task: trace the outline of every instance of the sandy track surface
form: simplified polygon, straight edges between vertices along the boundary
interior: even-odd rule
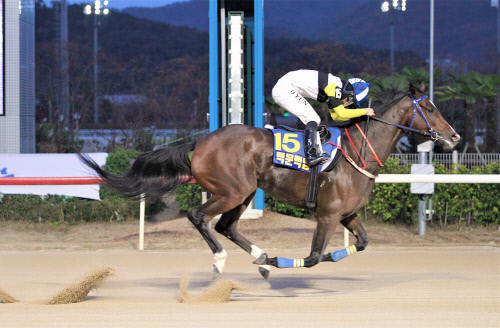
[[[0,327],[110,327],[371,327],[500,327],[500,231],[496,228],[449,227],[445,230],[430,226],[427,236],[417,236],[415,227],[396,226],[369,222],[364,225],[371,239],[368,249],[336,263],[323,263],[310,269],[273,269],[267,282],[260,275],[250,256],[223,237],[217,236],[229,253],[224,273],[216,280],[248,287],[233,291],[229,303],[181,303],[180,283],[184,276],[190,280],[186,291],[195,298],[214,287],[211,276],[212,255],[202,237],[185,218],[155,223],[147,222],[144,251],[137,251],[138,237],[138,222],[93,223],[76,225],[32,224],[9,222],[0,222],[0,288],[21,302],[10,304],[0,303]],[[272,256],[300,258],[307,256],[316,223],[266,212],[264,219],[240,221],[239,227],[241,232]],[[109,277],[81,303],[62,305],[43,305],[50,299],[91,272],[108,267],[114,268],[115,276]],[[342,249],[343,240],[342,229],[338,229],[327,251]]]
[[[180,302],[179,282],[184,275],[190,279],[188,291],[192,296],[199,295],[212,284],[210,273],[212,254],[207,251],[118,251],[112,250],[90,251],[0,251],[0,287],[22,302],[11,304],[0,303],[0,327],[302,327],[500,327],[500,249],[493,247],[403,248],[376,246],[336,263],[324,263],[310,269],[273,269],[269,281],[261,278],[250,256],[239,250],[230,250],[225,271],[218,279],[232,281],[248,288],[233,292],[229,303],[186,304]],[[65,305],[43,305],[42,303],[89,272],[102,267],[113,267],[116,275],[107,279],[81,303]],[[309,250],[305,248],[291,251],[271,250],[269,254],[296,258],[306,256]]]

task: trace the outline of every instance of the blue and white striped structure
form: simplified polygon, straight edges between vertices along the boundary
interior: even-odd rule
[[[224,19],[226,25],[226,10],[243,12],[244,20],[244,26],[252,32],[253,40],[250,51],[252,54],[252,67],[247,67],[246,72],[253,72],[252,76],[245,76],[249,79],[251,86],[251,108],[245,108],[245,112],[252,112],[252,117],[245,122],[238,123],[244,123],[258,127],[263,127],[264,123],[263,117],[265,97],[264,96],[264,78],[263,55],[264,44],[263,29],[264,17],[263,0],[253,0],[253,13],[249,5],[250,1],[231,1],[209,0],[209,119],[209,125],[210,133],[222,127],[222,123],[227,121],[227,117],[222,117],[222,115],[227,115],[227,109],[222,110],[222,103],[226,103],[227,99],[227,89],[226,85],[222,86],[222,81],[226,77],[222,77],[221,71],[225,73],[227,64],[225,60],[221,61],[222,53],[225,57],[226,49],[225,38],[221,39],[220,16]],[[262,211],[264,207],[264,192],[258,188],[255,198],[255,208]],[[245,51],[249,50],[245,47]]]

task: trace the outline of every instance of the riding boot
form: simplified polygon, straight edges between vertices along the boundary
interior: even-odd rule
[[[318,135],[317,130],[318,126],[316,122],[312,121],[307,123],[306,128],[304,132],[304,147],[306,163],[309,167],[322,164],[328,161],[329,157],[327,154],[323,153],[318,155],[317,148],[316,150],[317,136]]]

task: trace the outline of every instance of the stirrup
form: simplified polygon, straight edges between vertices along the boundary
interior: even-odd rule
[[[318,165],[321,165],[327,162],[330,158],[329,154],[323,153],[321,155],[308,158],[306,158],[306,164],[310,167]]]

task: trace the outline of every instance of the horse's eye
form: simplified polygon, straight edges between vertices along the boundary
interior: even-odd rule
[[[435,108],[434,110],[434,107],[432,107],[428,109],[429,114],[430,113],[434,112]]]

